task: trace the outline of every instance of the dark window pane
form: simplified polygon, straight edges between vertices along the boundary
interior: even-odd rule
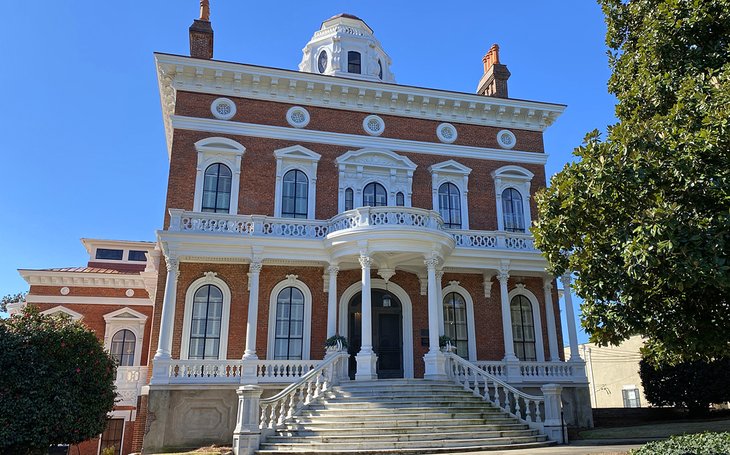
[[[308,214],[308,179],[304,172],[297,170],[291,170],[284,175],[282,193],[282,217],[293,218],[307,218]]]
[[[188,359],[217,359],[219,354],[223,300],[223,292],[215,285],[204,285],[195,292],[193,299],[192,315]]]
[[[224,213],[228,213],[230,208],[230,201],[232,181],[232,175],[231,170],[225,165],[220,163],[216,163],[209,166],[206,170],[204,175],[202,205],[202,212]]]
[[[352,189],[348,187],[345,191],[345,210],[352,210],[354,207],[354,193]]]
[[[398,192],[396,195],[396,205],[399,206],[405,206],[404,195],[402,192]]]
[[[381,60],[378,60],[378,64],[379,70],[378,75],[379,79],[383,80],[383,68]]]
[[[354,51],[348,51],[348,73],[361,74],[361,53]]]
[[[377,207],[378,206],[387,206],[387,194],[385,188],[380,184],[376,182],[372,182],[367,184],[363,190],[363,206]]]
[[[444,296],[443,303],[444,334],[453,340],[453,346],[457,349],[456,354],[462,357],[468,359],[469,355],[468,350],[468,337],[466,305],[464,298],[458,293],[452,292]]]
[[[130,250],[128,255],[128,259],[131,261],[145,261],[147,260],[146,255],[146,251],[134,250]]]
[[[123,250],[113,249],[98,248],[96,251],[96,259],[113,260],[122,260],[123,254]]]
[[[460,193],[457,187],[451,183],[443,183],[439,189],[439,212],[443,219],[446,227],[459,229],[462,227],[461,216],[461,204]]]
[[[124,421],[123,419],[108,419],[106,428],[102,434],[100,444],[100,454],[103,449],[113,446],[115,455],[120,455],[121,451]]]
[[[536,353],[535,334],[532,306],[528,298],[523,295],[517,295],[512,300],[510,306],[512,320],[513,340],[515,353],[520,360],[525,361],[537,361]]]
[[[277,300],[274,353],[275,360],[302,360],[303,350],[304,310],[304,297],[302,293],[298,288],[292,287],[288,287],[279,292]]]
[[[515,188],[508,188],[503,191],[502,196],[503,218],[505,231],[514,232],[525,232],[525,227],[523,203],[521,194]]]
[[[134,366],[134,358],[136,343],[136,336],[129,330],[124,329],[115,333],[112,339],[110,351],[119,366]]]

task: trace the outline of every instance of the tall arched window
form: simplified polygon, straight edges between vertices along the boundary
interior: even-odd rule
[[[518,358],[523,361],[537,361],[536,351],[535,331],[532,306],[528,298],[523,295],[517,295],[512,298],[511,305],[511,313],[514,349]]]
[[[354,51],[348,51],[347,55],[348,59],[348,73],[361,74],[361,53]]]
[[[290,170],[283,176],[282,207],[282,217],[293,218],[307,218],[308,212],[308,179],[305,173],[299,170]]]
[[[132,331],[124,329],[115,333],[112,338],[110,351],[112,356],[117,362],[118,366],[133,366],[136,346],[136,337]]]
[[[223,293],[216,285],[204,285],[194,293],[191,323],[188,359],[217,359],[219,355],[223,299]]]
[[[385,188],[380,184],[376,182],[372,182],[367,184],[363,190],[363,206],[377,207],[380,206],[388,206],[387,195]]]
[[[443,305],[444,335],[449,337],[453,340],[453,344],[457,349],[456,354],[466,359],[469,359],[468,344],[467,309],[465,300],[462,295],[456,292],[451,292],[444,296]]]
[[[511,232],[525,232],[524,211],[522,197],[519,191],[513,188],[506,188],[502,194],[502,199],[504,223],[504,230]]]
[[[303,294],[297,287],[288,287],[279,292],[277,297],[276,312],[276,324],[274,346],[274,358],[277,360],[301,360],[303,353],[304,319],[304,307],[305,303]]]
[[[220,163],[216,163],[209,166],[206,170],[204,176],[203,190],[202,209],[203,212],[228,213],[230,208],[232,174],[230,169],[225,165]]]
[[[446,227],[459,229],[462,227],[461,214],[461,200],[458,188],[452,183],[443,183],[439,188],[439,212],[443,219]]]
[[[346,210],[352,210],[354,207],[354,193],[352,189],[348,187],[345,191],[345,195],[344,208]]]

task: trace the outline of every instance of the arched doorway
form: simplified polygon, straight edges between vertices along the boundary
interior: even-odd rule
[[[372,333],[373,349],[378,357],[376,369],[379,379],[404,377],[403,358],[403,335],[402,331],[403,309],[400,300],[393,294],[381,289],[371,289],[372,313]],[[356,370],[355,355],[360,351],[362,336],[362,324],[361,320],[362,302],[362,292],[357,292],[350,300],[348,307],[349,350],[350,356],[349,372],[351,379],[354,379]]]

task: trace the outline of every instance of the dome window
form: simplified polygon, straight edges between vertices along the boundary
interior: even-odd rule
[[[348,73],[361,74],[361,53],[354,51],[348,51],[347,55],[348,57]]]
[[[382,62],[379,58],[378,62],[378,66],[379,70],[378,75],[379,79],[383,80],[383,69]]]
[[[326,50],[322,50],[319,55],[318,58],[318,67],[319,73],[323,73],[326,71],[328,58]]]

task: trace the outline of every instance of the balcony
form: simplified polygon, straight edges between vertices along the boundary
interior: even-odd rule
[[[117,390],[118,401],[116,402],[116,406],[137,406],[137,398],[140,394],[141,388],[147,381],[147,366],[137,366],[123,367],[121,366],[117,368],[117,373],[115,383]]]
[[[278,238],[318,240],[328,240],[352,238],[356,239],[369,232],[381,232],[387,230],[393,232],[401,231],[410,237],[415,233],[438,237],[446,236],[452,238],[456,248],[488,250],[503,250],[535,252],[532,236],[528,234],[493,231],[446,229],[440,215],[434,211],[417,208],[389,207],[361,207],[341,213],[328,220],[311,220],[271,217],[259,215],[231,215],[185,211],[178,209],[170,209],[170,221],[169,232],[219,234],[246,237]]]

